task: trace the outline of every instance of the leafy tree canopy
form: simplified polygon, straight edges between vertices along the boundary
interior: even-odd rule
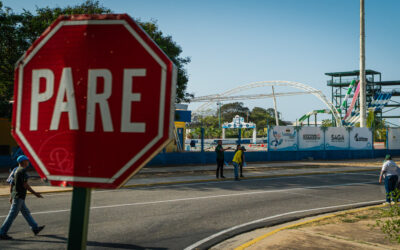
[[[98,1],[88,0],[80,4],[62,8],[58,7],[54,8],[46,7],[36,9],[35,13],[25,10],[20,14],[15,13],[9,8],[4,6],[0,0],[0,99],[0,117],[11,117],[11,110],[9,102],[13,97],[14,66],[17,61],[29,47],[57,17],[61,15],[82,14],[101,14],[112,13],[111,9],[102,6]],[[174,62],[178,69],[176,102],[186,101],[193,95],[186,92],[188,80],[188,75],[184,66],[190,62],[190,58],[181,56],[182,48],[169,36],[164,34],[160,31],[156,21],[144,22],[136,20],[149,35],[169,57]]]
[[[249,121],[254,122],[258,128],[265,128],[269,126],[274,126],[276,125],[275,114],[274,109],[270,108],[266,109],[259,107],[254,107],[250,114]],[[287,124],[283,121],[279,120],[280,125],[284,125]],[[279,113],[278,111],[278,115],[279,117]]]
[[[233,118],[237,115],[246,118],[250,111],[248,107],[245,107],[243,103],[241,102],[233,102],[235,103],[230,103],[222,105],[221,108],[221,116],[223,121],[226,122],[231,122]]]
[[[322,127],[332,127],[333,125],[332,120],[330,119],[326,119],[322,120],[321,128]]]

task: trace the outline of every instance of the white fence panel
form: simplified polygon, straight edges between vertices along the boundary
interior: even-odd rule
[[[325,132],[325,149],[328,150],[344,150],[349,149],[349,133],[346,128],[342,127],[329,127]]]
[[[372,149],[372,133],[370,129],[368,128],[353,127],[350,132],[350,149],[355,150],[368,149]]]
[[[388,131],[388,139],[387,137],[388,143],[388,149],[400,149],[400,128],[389,128]]]
[[[297,149],[297,132],[293,126],[276,126],[274,127],[269,129],[268,133],[269,141],[269,150],[274,151],[296,151]]]
[[[324,134],[323,130],[319,127],[302,127],[299,132],[299,149],[302,150],[324,150]]]

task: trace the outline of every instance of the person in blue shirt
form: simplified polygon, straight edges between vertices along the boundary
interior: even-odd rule
[[[0,240],[8,240],[13,239],[7,233],[16,217],[20,211],[31,228],[35,236],[46,226],[39,226],[33,218],[30,212],[25,203],[26,194],[28,190],[38,198],[44,198],[41,194],[33,190],[28,183],[28,176],[26,170],[29,165],[29,159],[25,155],[21,155],[16,159],[19,165],[14,174],[13,182],[11,184],[11,196],[10,200],[11,206],[10,210],[5,220],[0,229]]]

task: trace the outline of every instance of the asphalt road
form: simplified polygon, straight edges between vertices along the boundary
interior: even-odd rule
[[[371,172],[286,177],[251,180],[183,184],[115,190],[93,191],[92,198],[88,239],[88,249],[184,249],[206,238],[216,240],[215,234],[235,226],[251,222],[267,221],[273,218],[285,219],[291,216],[301,216],[324,212],[339,206],[365,202],[383,200],[382,186],[378,186],[378,171]],[[0,249],[66,249],[69,223],[69,211],[71,200],[71,193],[56,193],[45,195],[44,200],[31,196],[27,197],[27,204],[37,222],[46,226],[41,236],[34,236],[20,214],[9,231],[9,235],[15,238],[11,241],[0,241]],[[0,221],[4,221],[9,209],[8,198],[0,197]]]

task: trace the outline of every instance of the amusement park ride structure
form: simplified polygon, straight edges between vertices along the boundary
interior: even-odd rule
[[[400,107],[400,100],[396,100],[400,95],[400,89],[395,87],[400,85],[400,80],[388,81],[382,81],[382,73],[374,70],[365,69],[366,81],[366,103],[368,109],[374,111],[376,119],[385,119],[386,125],[399,126],[393,119],[399,121],[400,117],[399,113],[392,115],[388,115],[389,112],[396,110]],[[324,74],[331,77],[331,79],[327,81],[327,86],[331,88],[331,98],[333,105],[344,113],[343,120],[345,125],[352,125],[359,120],[359,108],[360,104],[356,92],[357,91],[355,83],[359,80],[359,70],[353,70],[355,71],[338,72],[326,73]],[[350,107],[345,106],[349,98],[353,98],[354,102],[354,106],[353,110],[350,110],[350,119],[346,116],[348,112],[344,112]]]
[[[276,80],[277,81],[265,81],[255,82],[240,86],[219,94],[203,96],[193,98],[190,102],[205,102],[204,104],[200,105],[197,109],[193,111],[194,113],[199,112],[205,110],[215,103],[223,101],[241,100],[254,99],[269,98],[273,98],[276,96],[289,96],[307,94],[312,94],[325,104],[330,111],[339,126],[341,126],[340,118],[340,114],[336,108],[326,97],[321,91],[305,84],[297,82]],[[303,91],[280,93],[265,94],[249,95],[245,95],[233,96],[233,94],[244,91],[256,88],[267,87],[273,87],[275,86],[292,87]]]
[[[193,111],[196,113],[205,110],[216,103],[220,106],[222,101],[246,100],[253,99],[274,98],[274,108],[276,112],[276,104],[275,97],[282,96],[289,96],[311,94],[315,96],[327,106],[327,109],[313,110],[300,117],[296,124],[303,124],[307,119],[309,125],[309,117],[313,115],[317,121],[317,114],[332,114],[332,121],[334,126],[353,126],[360,121],[360,107],[359,92],[360,88],[359,81],[359,70],[354,70],[356,71],[324,73],[332,78],[328,82],[328,86],[332,88],[332,96],[330,102],[321,91],[305,84],[297,82],[287,81],[265,81],[255,82],[240,86],[219,94],[196,97],[190,100],[193,102],[205,102]],[[388,112],[400,108],[400,102],[396,101],[394,97],[400,96],[400,89],[393,88],[393,86],[400,86],[400,81],[381,81],[381,73],[373,70],[366,70],[366,77],[367,81],[366,88],[366,102],[368,110],[373,111],[376,115],[376,119],[385,119],[388,125],[400,126],[389,121],[388,119],[399,119],[400,115],[382,115]],[[240,92],[261,87],[271,87],[273,93],[244,95],[233,95]],[[295,88],[302,91],[275,93],[274,86],[283,86]],[[352,102],[348,103],[349,99]]]

